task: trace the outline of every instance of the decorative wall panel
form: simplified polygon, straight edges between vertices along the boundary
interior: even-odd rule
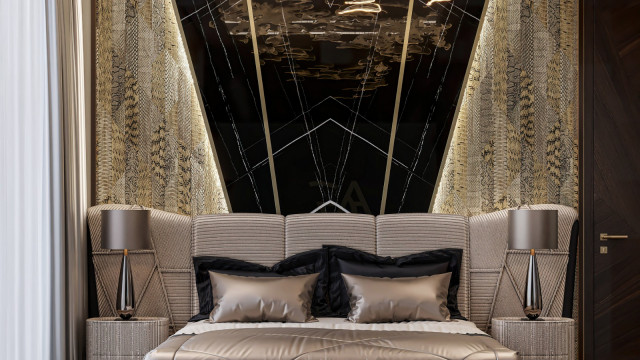
[[[180,214],[227,213],[227,207],[188,62],[171,0],[97,0],[96,5],[96,147],[97,158],[96,177],[97,203],[138,204]]]
[[[490,0],[482,29],[481,35],[443,171],[433,211],[466,215],[484,213],[524,204],[553,203],[577,207],[577,124],[578,84],[577,80],[578,42],[578,2],[567,0],[528,1],[524,0]]]
[[[284,214],[308,212],[328,201],[333,201],[352,212],[365,213],[427,211],[483,9],[484,0],[425,1],[421,0],[330,1],[322,0],[175,0],[232,207],[235,212],[279,212]],[[385,177],[390,180],[385,209],[381,209]],[[387,162],[392,138],[395,142],[390,167]]]

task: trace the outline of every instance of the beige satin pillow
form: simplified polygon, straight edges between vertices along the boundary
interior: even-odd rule
[[[313,293],[318,274],[283,277],[248,277],[224,274],[209,271],[212,288],[214,308],[210,315],[211,321],[216,322],[305,322],[315,320],[310,311]]]
[[[342,274],[349,295],[351,309],[348,315],[348,320],[359,323],[399,322],[406,321],[423,321],[427,320],[440,321],[450,321],[450,313],[447,307],[448,288],[451,276],[451,272],[429,276],[397,278],[381,278]]]

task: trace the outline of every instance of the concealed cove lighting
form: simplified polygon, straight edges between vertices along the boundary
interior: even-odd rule
[[[376,14],[381,12],[381,6],[374,1],[376,0],[355,0],[351,1],[345,1],[345,5],[348,5],[344,9],[340,9],[335,12],[339,15],[351,14],[356,13],[371,13]]]

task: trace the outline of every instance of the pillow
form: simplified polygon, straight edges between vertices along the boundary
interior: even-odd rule
[[[363,251],[341,246],[328,245],[324,247],[328,249],[329,295],[332,316],[346,317],[350,310],[349,297],[341,274],[358,275],[362,276],[395,278],[400,277],[417,277],[452,272],[448,290],[447,304],[452,318],[466,320],[459,312],[457,302],[457,294],[460,282],[460,269],[462,261],[462,249],[444,249],[422,252],[395,258],[378,256]]]
[[[328,295],[327,249],[316,249],[297,254],[277,263],[271,267],[235,259],[223,257],[208,256],[194,257],[195,278],[199,302],[199,314],[189,320],[196,321],[208,318],[214,307],[209,271],[240,276],[269,277],[278,277],[319,273],[312,301],[312,315],[320,316],[330,313]]]
[[[311,313],[311,306],[313,291],[319,274],[291,276],[287,277],[262,277],[230,275],[209,271],[213,300],[215,305],[210,317],[211,321],[215,323],[226,322],[293,322],[300,323],[315,320]]]
[[[452,273],[448,273],[419,277],[387,278],[369,277],[343,274],[342,276],[347,287],[350,298],[351,310],[348,315],[348,320],[353,322],[362,323],[415,321],[450,321],[450,313],[447,307],[448,288]]]

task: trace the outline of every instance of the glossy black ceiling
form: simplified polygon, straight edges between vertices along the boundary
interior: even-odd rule
[[[389,183],[385,212],[427,212],[480,21],[484,0],[435,1],[428,6],[428,0],[414,0],[409,34],[405,33],[409,0],[278,0],[252,0],[262,77],[257,76],[247,0],[176,0],[178,10],[233,212],[276,212],[272,179],[277,183],[281,214],[309,212],[330,200],[352,212],[380,214],[385,177],[388,171]],[[391,167],[386,168],[396,101],[399,107]],[[404,39],[409,36],[404,73],[400,74]],[[267,113],[271,149],[267,145],[263,122],[263,110]],[[259,81],[263,84],[266,109],[261,108]],[[400,75],[404,77],[401,93],[396,94]],[[274,174],[270,172],[269,151],[273,154]],[[333,205],[322,211],[337,211]]]

